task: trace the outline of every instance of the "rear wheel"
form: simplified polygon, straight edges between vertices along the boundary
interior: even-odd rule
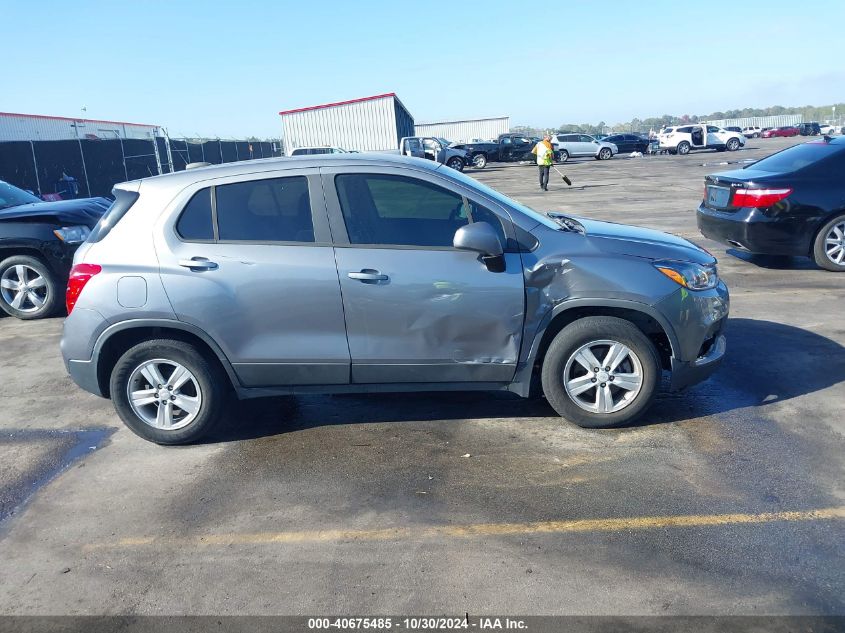
[[[631,322],[618,317],[584,317],[565,327],[553,340],[546,354],[542,368],[542,380],[543,390],[549,402],[561,416],[583,427],[593,428],[610,427],[631,422],[646,410],[656,394],[661,372],[659,357],[652,342]]]
[[[159,339],[144,342],[132,347],[120,357],[112,371],[110,383],[110,393],[117,412],[129,428],[142,438],[159,444],[174,445],[194,442],[211,432],[217,426],[229,394],[228,384],[222,370],[191,345],[179,340]]]
[[[824,269],[836,272],[845,272],[845,215],[840,215],[829,222],[820,230],[814,242],[813,257],[817,265]]]
[[[487,157],[483,154],[475,154],[472,158],[472,166],[478,169],[482,169],[486,167],[487,163]]]
[[[447,162],[447,166],[458,171],[463,171],[465,164],[463,160],[459,157],[451,157]]]
[[[690,150],[690,145],[687,141],[683,141],[678,144],[676,150],[677,154],[684,155],[688,154]]]
[[[29,256],[15,255],[0,262],[0,306],[7,314],[23,320],[33,320],[50,316],[56,309],[62,290],[58,277],[39,259]]]
[[[740,141],[736,138],[732,138],[727,141],[726,148],[729,151],[735,151],[739,149],[740,145]]]

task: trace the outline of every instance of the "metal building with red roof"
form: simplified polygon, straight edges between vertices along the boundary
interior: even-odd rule
[[[282,121],[282,135],[288,155],[294,148],[328,146],[358,151],[379,151],[397,149],[400,138],[414,135],[414,118],[393,92],[343,101],[279,111]]]

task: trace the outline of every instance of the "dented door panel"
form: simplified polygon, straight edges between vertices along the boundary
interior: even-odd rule
[[[520,349],[524,315],[523,269],[519,253],[506,253],[506,273],[491,273],[474,253],[449,249],[370,248],[342,247],[335,249],[342,294],[352,366],[352,381],[360,383],[430,382],[474,381],[479,382],[506,382],[513,378]],[[387,279],[360,279],[362,273]]]

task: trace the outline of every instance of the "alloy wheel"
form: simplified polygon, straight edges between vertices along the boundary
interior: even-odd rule
[[[130,405],[134,413],[146,424],[156,429],[175,430],[185,427],[193,421],[199,413],[203,400],[198,380],[188,369],[175,361],[164,359],[153,359],[144,362],[135,369],[130,376],[127,387],[127,393]]]
[[[840,266],[845,264],[845,220],[832,226],[825,239],[825,253],[829,260],[835,264]]]
[[[47,301],[49,289],[46,279],[33,268],[23,264],[17,264],[6,269],[0,277],[0,294],[5,302],[16,310],[25,313],[34,313],[41,309]]]
[[[619,411],[632,404],[641,391],[644,379],[642,363],[636,354],[627,346],[617,341],[604,339],[590,342],[577,349],[569,358],[564,369],[563,383],[567,394],[574,403],[584,410],[594,413],[607,414]]]

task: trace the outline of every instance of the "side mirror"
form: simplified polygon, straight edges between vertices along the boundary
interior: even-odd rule
[[[490,272],[505,272],[504,248],[494,228],[487,222],[475,222],[457,229],[453,239],[453,246],[458,249],[476,252],[480,254],[483,261]]]

